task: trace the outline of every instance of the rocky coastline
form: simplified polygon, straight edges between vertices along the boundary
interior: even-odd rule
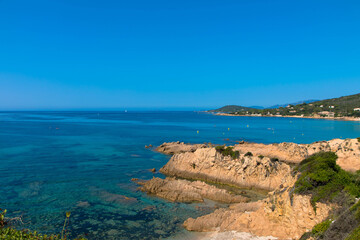
[[[226,147],[215,147],[210,144],[187,144],[179,142],[164,143],[155,149],[159,152],[172,155],[171,159],[159,171],[168,177],[166,179],[156,178],[146,181],[138,181],[141,191],[175,202],[201,202],[208,199],[229,204],[228,208],[220,208],[209,214],[194,219],[189,217],[183,224],[188,231],[207,232],[244,232],[257,236],[270,236],[276,239],[298,239],[316,225],[324,221],[339,206],[329,202],[312,202],[312,196],[308,194],[298,194],[294,192],[295,186],[298,176],[293,170],[301,161],[316,153],[327,152],[334,152],[337,156],[337,163],[343,170],[355,172],[360,169],[360,143],[358,139],[334,139],[329,141],[322,141],[309,144],[282,143],[278,144],[261,144],[244,142]],[[265,199],[254,201],[240,194],[236,194],[208,183],[229,185],[240,188],[259,189],[269,191]]]

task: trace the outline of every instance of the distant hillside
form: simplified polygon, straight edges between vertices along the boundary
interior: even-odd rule
[[[261,106],[249,106],[248,108],[262,109],[265,109],[265,107]]]
[[[227,113],[244,112],[242,111],[256,110],[256,108],[252,108],[248,107],[233,105],[229,105],[222,107],[218,109],[208,111],[211,112],[216,112]]]
[[[335,98],[317,101],[311,100],[303,101],[298,104],[291,104],[274,108],[259,109],[232,105],[227,106],[211,111],[214,112],[233,113],[239,115],[251,115],[274,116],[293,116],[326,117],[360,117],[360,93],[357,94]]]
[[[267,108],[271,109],[283,107],[285,107],[289,105],[296,105],[306,103],[310,103],[315,102],[320,100],[302,100],[304,101],[300,101],[293,103],[284,104],[278,105],[280,104],[269,107]]]

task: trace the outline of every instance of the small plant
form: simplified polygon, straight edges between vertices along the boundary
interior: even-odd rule
[[[263,159],[265,157],[263,155],[259,155],[258,158]]]
[[[66,216],[63,228],[61,234],[61,239],[63,239],[61,240],[66,239],[66,235],[67,227],[69,224],[69,217],[70,219],[71,212],[66,212]],[[65,234],[65,239],[64,237]]]
[[[235,159],[239,158],[240,154],[239,151],[233,151],[233,147],[219,146],[215,147],[216,151],[220,153],[224,156],[230,156],[233,158],[231,159]]]
[[[277,158],[272,158],[270,159],[272,163],[273,162],[274,163],[279,161],[279,159]]]
[[[250,157],[254,155],[250,152],[247,152],[244,156]]]
[[[194,170],[196,168],[196,164],[194,163],[191,164],[191,165],[193,168]]]
[[[4,220],[6,220],[5,216],[7,211],[5,210],[0,209],[0,239],[17,239],[38,240],[66,240],[67,238],[66,233],[69,222],[70,212],[66,212],[66,217],[63,229],[61,233],[61,238],[59,233],[59,235],[52,234],[52,235],[41,234],[36,231],[31,231],[27,229],[17,230],[10,226],[5,226],[7,225],[11,225]],[[81,237],[77,237],[77,238],[73,240],[86,240],[86,238]]]
[[[0,209],[0,211],[2,211],[0,214],[0,227],[3,227],[7,224],[5,220],[5,216],[7,211],[5,208],[4,210]]]
[[[360,142],[360,137],[357,138],[358,142]]]

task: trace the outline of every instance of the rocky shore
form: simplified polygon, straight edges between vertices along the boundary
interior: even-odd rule
[[[338,156],[337,164],[347,171],[355,171],[360,169],[360,143],[358,139],[336,139],[329,141],[324,141],[307,144],[284,143],[274,144],[241,143],[227,148],[216,148],[209,144],[200,144],[192,145],[179,142],[165,143],[155,149],[163,153],[173,155],[167,164],[159,170],[168,177],[164,179],[156,178],[146,181],[140,181],[140,190],[159,197],[178,202],[201,202],[207,199],[230,204],[228,208],[216,209],[213,213],[194,219],[190,218],[184,222],[184,227],[190,231],[207,232],[244,232],[257,236],[270,236],[280,239],[298,239],[306,232],[326,219],[338,205],[328,202],[312,202],[312,195],[298,194],[294,192],[296,182],[299,174],[293,171],[294,166],[315,153],[326,152],[334,152]],[[244,188],[262,189],[270,191],[265,199],[256,201],[209,184],[210,182]]]
[[[224,189],[220,189],[216,187],[200,181],[194,181],[192,182],[187,180],[170,178],[163,179],[155,177],[149,181],[137,182],[140,186],[141,184],[140,190],[174,202],[183,202],[187,203],[196,202],[203,202],[204,198],[220,202],[227,203],[235,203],[246,202],[250,200],[244,196],[236,195],[230,193]]]

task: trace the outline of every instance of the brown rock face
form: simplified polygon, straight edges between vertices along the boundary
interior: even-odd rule
[[[197,149],[206,147],[206,145],[204,144],[186,144],[183,142],[181,142],[177,141],[179,142],[174,142],[164,143],[155,149],[157,151],[162,153],[167,154],[173,155],[174,154],[186,152],[193,152]]]
[[[332,207],[318,202],[316,214],[310,202],[310,196],[290,195],[291,188],[286,187],[271,193],[267,199],[253,203],[249,203],[247,208],[246,203],[240,204],[236,204],[227,209],[219,209],[212,213],[195,219],[191,218],[185,221],[184,225],[186,229],[193,231],[232,231],[249,232],[258,236],[266,236],[270,235],[282,239],[299,239],[304,232],[310,229],[315,225],[326,219]]]
[[[315,142],[311,144],[302,144],[288,143],[272,144],[264,145],[266,144],[248,143],[238,144],[234,146],[234,150],[240,151],[242,153],[251,152],[255,155],[261,155],[266,156],[272,158],[277,158],[285,162],[294,163],[298,163],[309,156],[315,153],[322,151],[330,151],[335,152],[338,156],[337,163],[344,169],[350,171],[355,171],[360,169],[360,144],[357,139],[347,139],[343,140],[339,139],[334,139],[329,141],[325,141]]]
[[[268,157],[260,158],[256,156],[246,156],[242,155],[237,159],[234,160],[230,157],[224,156],[216,151],[215,148],[200,148],[193,152],[188,152],[176,154],[169,161],[160,171],[161,172],[169,176],[175,176],[190,179],[196,179],[232,185],[239,187],[258,188],[268,190],[275,190],[279,185],[292,180],[290,167],[286,164],[278,161],[271,161]]]
[[[223,189],[220,189],[214,186],[198,181],[191,182],[191,181],[168,178],[164,179],[158,178],[154,178],[144,182],[137,182],[141,185],[140,190],[174,202],[183,202],[187,203],[194,202],[203,202],[204,198],[209,199],[220,202],[229,203],[236,203],[245,202],[249,200],[248,198],[238,195],[234,195]]]

